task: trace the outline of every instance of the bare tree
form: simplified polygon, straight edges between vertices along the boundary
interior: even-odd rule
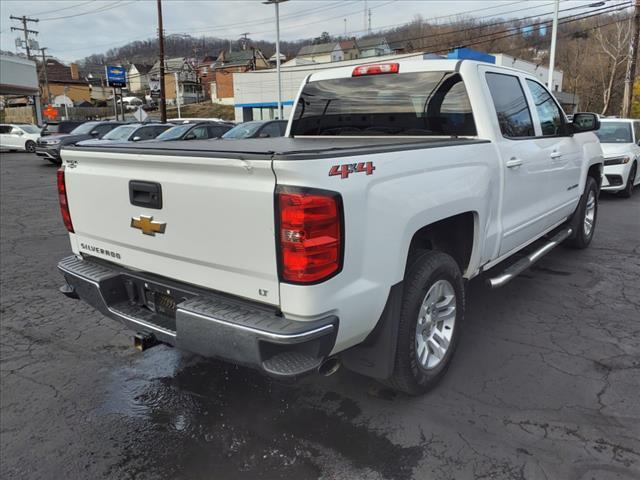
[[[610,105],[614,84],[618,71],[618,67],[627,61],[628,53],[628,47],[631,31],[631,23],[628,21],[615,24],[608,28],[596,30],[595,37],[600,46],[601,52],[607,59],[606,68],[603,68],[601,72],[603,104],[601,114],[605,115]]]

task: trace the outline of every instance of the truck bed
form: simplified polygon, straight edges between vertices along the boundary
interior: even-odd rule
[[[368,155],[373,153],[467,145],[488,142],[488,140],[469,138],[431,138],[421,137],[417,138],[369,137],[324,137],[302,138],[279,137],[272,138],[225,140],[156,141],[87,147],[73,146],[64,149],[157,155],[174,155],[225,158],[237,158],[251,160],[298,160],[361,155]]]

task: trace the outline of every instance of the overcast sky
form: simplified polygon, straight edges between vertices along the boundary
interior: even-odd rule
[[[11,26],[22,26],[19,22],[10,20],[10,15],[19,16],[28,15],[41,21],[29,24],[30,29],[39,31],[37,38],[41,47],[48,47],[48,53],[68,62],[136,40],[147,39],[156,35],[157,21],[156,0],[1,0],[0,5],[0,45],[3,50],[16,51],[15,39],[21,32],[11,32]],[[163,0],[164,28],[168,34],[177,33],[235,39],[245,32],[253,39],[275,40],[274,5],[262,5],[261,0]],[[369,0],[366,5],[371,11],[372,30],[409,22],[417,15],[444,23],[453,20],[457,14],[487,18],[491,16],[522,17],[537,14],[546,14],[552,10],[553,0],[530,0],[526,1],[500,0]],[[365,26],[365,0],[290,0],[280,5],[281,38],[285,40],[303,39],[318,36],[323,30],[337,36],[345,33],[345,28],[350,35],[361,35]],[[597,0],[563,0],[560,9],[593,3]],[[615,5],[626,0],[612,0]]]

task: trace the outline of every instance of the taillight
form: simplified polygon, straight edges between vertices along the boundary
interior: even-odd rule
[[[342,220],[342,202],[339,194],[322,190],[300,189],[293,187],[278,187],[277,200],[279,227],[278,236],[280,255],[279,259],[281,280],[287,282],[308,284],[323,281],[339,272],[342,266],[342,255],[344,238]]]
[[[383,64],[375,64],[359,66],[355,68],[352,73],[352,77],[382,74],[399,73],[399,63],[385,63]]]
[[[58,194],[61,212],[64,223],[67,230],[72,233],[74,232],[73,226],[70,213],[69,208],[66,190],[65,179],[65,174],[63,166],[57,172],[57,182]]]

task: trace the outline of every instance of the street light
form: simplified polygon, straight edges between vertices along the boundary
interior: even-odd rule
[[[262,3],[266,5],[271,4],[275,4],[276,20],[276,67],[277,73],[278,95],[278,114],[280,119],[283,119],[282,92],[281,85],[280,58],[280,50],[279,41],[280,37],[279,26],[279,3],[283,3],[289,0],[267,0],[262,2]]]

